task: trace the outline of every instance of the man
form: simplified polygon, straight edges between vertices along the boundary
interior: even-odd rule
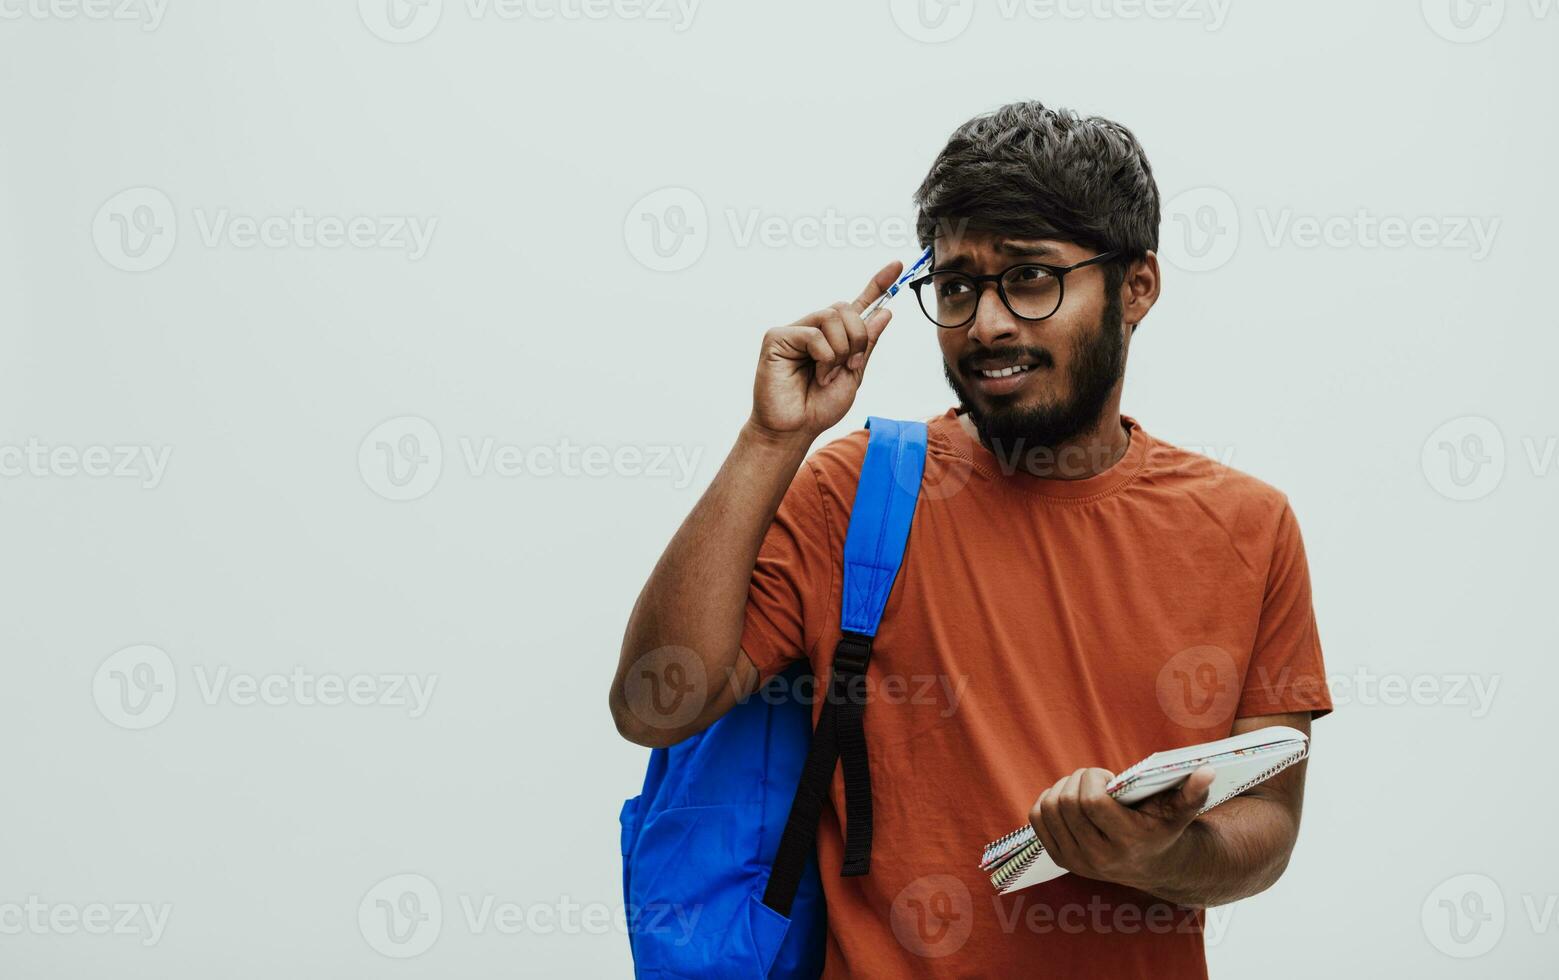
[[[843,781],[836,776],[817,843],[829,915],[826,977],[1205,976],[1201,909],[1265,890],[1283,873],[1298,832],[1305,767],[1299,764],[1202,816],[1210,770],[1131,810],[1103,792],[1110,775],[1153,752],[1277,724],[1309,732],[1311,719],[1329,711],[1303,546],[1285,496],[1256,479],[1157,440],[1119,409],[1130,341],[1160,294],[1158,192],[1142,148],[1124,126],[1024,102],[972,119],[953,134],[917,193],[919,237],[934,248],[933,271],[914,284],[960,407],[931,422],[924,484],[902,568],[874,645],[865,722],[874,797],[876,843],[870,876],[841,878]],[[890,313],[859,314],[896,279],[899,264],[882,269],[854,302],[840,302],[764,335],[751,413],[725,463],[656,566],[629,620],[611,700],[619,731],[638,744],[669,745],[704,728],[762,681],[803,656],[825,678],[837,640],[842,539],[867,440],[860,431],[806,456],[815,437],[846,416]],[[677,728],[652,728],[629,708],[628,668],[648,652],[674,645],[693,652],[716,683],[701,711]],[[1000,898],[975,865],[979,849],[1027,814],[1048,852],[1073,874]]]

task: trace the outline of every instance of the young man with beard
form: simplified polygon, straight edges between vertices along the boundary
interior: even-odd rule
[[[1285,869],[1298,832],[1305,768],[1301,763],[1200,817],[1211,772],[1130,810],[1104,794],[1109,775],[1155,751],[1278,724],[1309,732],[1311,719],[1330,711],[1303,547],[1285,496],[1258,480],[1156,439],[1119,409],[1130,341],[1160,293],[1158,192],[1143,150],[1124,126],[1028,102],[972,119],[951,136],[916,195],[921,241],[935,246],[932,270],[913,285],[942,345],[943,369],[960,405],[930,423],[925,478],[904,561],[872,650],[865,717],[877,840],[869,876],[841,878],[843,785],[836,776],[817,842],[829,916],[826,976],[1205,976],[1201,907],[1228,903],[1268,888]],[[703,729],[762,681],[803,656],[826,678],[838,636],[842,540],[867,441],[860,431],[806,456],[815,437],[845,417],[890,314],[859,315],[900,274],[897,262],[881,270],[853,302],[841,302],[764,335],[750,415],[720,472],[666,549],[631,614],[611,698],[619,730],[636,743],[665,746]],[[648,653],[672,645],[694,652],[714,684],[703,709],[679,728],[648,727],[629,706],[629,667]],[[978,848],[1027,814],[1051,856],[1074,874],[998,899],[975,864]]]

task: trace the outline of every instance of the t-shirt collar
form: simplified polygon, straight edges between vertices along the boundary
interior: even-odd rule
[[[930,424],[932,438],[972,464],[974,468],[993,480],[1043,496],[1062,499],[1079,500],[1106,496],[1119,490],[1136,478],[1147,458],[1149,437],[1132,417],[1120,415],[1121,423],[1128,430],[1129,442],[1124,455],[1105,471],[1086,478],[1072,480],[1038,477],[998,457],[977,440],[967,434],[958,420],[958,411],[955,406]]]

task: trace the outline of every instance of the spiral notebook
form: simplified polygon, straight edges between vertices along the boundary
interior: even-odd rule
[[[1296,729],[1274,725],[1213,742],[1155,753],[1114,777],[1106,787],[1111,797],[1124,804],[1133,804],[1175,786],[1200,766],[1210,766],[1216,772],[1203,813],[1243,792],[1306,757],[1308,737]],[[1026,825],[987,845],[979,865],[1002,895],[1056,878],[1066,872],[1050,859],[1031,826]]]

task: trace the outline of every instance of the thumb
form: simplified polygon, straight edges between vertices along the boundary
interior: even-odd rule
[[[1167,801],[1165,817],[1172,821],[1188,825],[1196,817],[1208,800],[1210,789],[1215,777],[1215,771],[1210,766],[1202,766],[1191,773]]]

